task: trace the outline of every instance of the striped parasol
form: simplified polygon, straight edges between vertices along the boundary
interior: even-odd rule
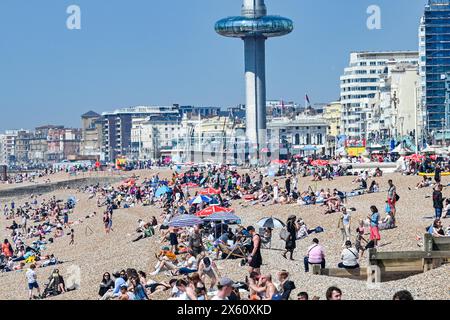
[[[215,199],[209,196],[203,195],[198,195],[198,196],[192,199],[187,203],[190,205],[195,204],[199,204],[203,202],[206,203],[212,203],[216,202]]]
[[[240,217],[239,217],[232,213],[228,212],[217,212],[203,219],[206,221],[239,221],[241,220]]]
[[[179,215],[171,220],[169,223],[170,228],[171,227],[180,227],[178,228],[186,227],[190,227],[203,224],[203,222],[200,218],[193,215]]]
[[[272,229],[277,228],[281,228],[285,227],[285,223],[280,220],[276,218],[271,217],[267,217],[260,220],[257,223],[260,227],[265,228],[270,228]]]

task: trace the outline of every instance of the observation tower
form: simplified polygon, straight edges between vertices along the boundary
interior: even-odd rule
[[[266,90],[265,67],[265,42],[267,38],[283,36],[293,31],[293,22],[289,19],[280,16],[268,15],[264,0],[243,0],[242,12],[242,16],[237,16],[225,18],[217,22],[215,26],[216,32],[222,36],[240,38],[244,41],[245,51],[246,106],[246,136],[249,143],[257,149],[256,156],[258,158],[261,151],[267,146],[266,135],[267,124],[266,113]]]

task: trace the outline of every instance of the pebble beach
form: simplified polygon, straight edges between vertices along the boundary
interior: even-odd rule
[[[298,241],[293,262],[283,258],[284,241],[279,238],[279,230],[274,229],[272,248],[262,250],[263,264],[261,270],[263,274],[275,274],[283,268],[288,271],[297,288],[293,292],[293,296],[302,291],[308,292],[310,296],[318,296],[321,300],[325,300],[325,290],[334,284],[343,290],[343,299],[354,300],[390,300],[395,292],[406,289],[410,291],[416,300],[450,300],[450,265],[446,265],[428,272],[403,279],[379,284],[375,288],[362,281],[316,275],[303,272],[303,257],[313,237],[317,237],[324,248],[328,267],[336,267],[339,262],[342,248],[341,233],[338,227],[339,213],[324,215],[324,207],[317,205],[304,206],[296,204],[253,205],[243,200],[235,200],[231,204],[244,226],[253,225],[262,218],[272,216],[285,221],[291,213],[302,218],[311,229],[321,225],[325,232]],[[103,273],[128,268],[133,268],[150,273],[157,262],[155,255],[163,244],[159,242],[159,237],[155,236],[136,242],[131,241],[134,237],[138,219],[148,220],[154,215],[159,221],[161,210],[158,206],[139,206],[115,210],[113,230],[109,235],[105,234],[102,221],[102,208],[97,208],[96,198],[90,199],[88,194],[71,189],[65,189],[39,195],[38,201],[54,196],[58,199],[66,199],[73,195],[77,200],[77,204],[70,220],[83,218],[83,222],[73,226],[75,233],[75,245],[69,246],[70,237],[66,236],[56,239],[54,243],[46,246],[46,253],[52,253],[65,263],[57,265],[67,282],[73,268],[80,267],[81,277],[80,288],[49,299],[79,300],[97,300],[99,284]],[[370,205],[376,205],[382,212],[386,201],[387,180],[392,179],[401,198],[397,205],[397,225],[395,229],[381,231],[381,239],[379,251],[405,251],[420,250],[418,236],[423,236],[426,227],[433,223],[433,211],[431,198],[432,188],[414,189],[421,178],[416,176],[405,176],[395,173],[375,179],[381,187],[381,192],[349,198],[346,207],[357,209],[352,212],[352,230],[356,229],[358,221],[367,217]],[[28,298],[25,275],[25,271],[14,271],[0,274],[5,290],[0,291],[0,299],[12,299],[23,300]],[[310,186],[315,191],[324,188],[339,188],[339,190],[350,191],[356,187],[351,176],[338,177],[331,181],[312,182],[311,177],[299,178],[299,190],[305,190]],[[230,278],[242,281],[248,273],[247,268],[240,266],[239,260],[217,260],[217,264],[221,273],[225,274]],[[49,276],[53,267],[37,268],[38,281],[43,284]],[[157,170],[133,171],[139,177],[137,183],[146,177],[151,177]],[[2,240],[9,234],[4,228],[12,223],[5,219],[2,214],[0,221]],[[168,281],[169,277],[162,273],[154,277],[147,276],[156,281]],[[163,177],[168,177],[173,173],[166,168],[157,172]],[[168,299],[168,292],[152,296],[153,299]],[[62,174],[50,179],[60,181],[68,179],[67,175]],[[18,205],[23,204],[29,198],[24,197],[14,199]],[[450,197],[450,188],[443,188],[444,197]],[[0,190],[6,188],[16,188],[20,185],[1,185]],[[450,184],[450,177],[443,177],[442,185]],[[84,217],[94,212],[98,212],[95,217],[87,219]],[[444,228],[448,227],[450,222],[450,218],[444,220]],[[363,267],[368,264],[364,258],[360,262]],[[0,205],[4,205],[6,199],[0,199]],[[284,178],[277,178],[281,186]],[[268,182],[274,178],[265,178]],[[35,185],[42,183],[38,180]]]

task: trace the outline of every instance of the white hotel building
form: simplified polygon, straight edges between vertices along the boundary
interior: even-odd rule
[[[418,65],[418,52],[408,51],[393,51],[391,52],[355,52],[351,53],[349,67],[345,68],[344,73],[340,79],[342,112],[341,127],[341,133],[351,138],[356,139],[367,138],[370,130],[368,124],[372,118],[373,108],[379,103],[380,91],[380,80],[382,75],[388,74],[388,61],[390,66],[391,65],[400,63]]]

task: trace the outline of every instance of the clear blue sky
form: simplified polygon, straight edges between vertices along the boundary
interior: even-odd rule
[[[100,112],[126,106],[162,104],[172,104],[229,106],[244,103],[243,55],[243,43],[237,39],[222,38],[213,31],[214,23],[220,18],[239,14],[242,0],[44,0],[37,1],[20,0],[0,0],[0,130],[12,128],[30,128],[47,123],[80,126],[80,115],[90,109]],[[418,50],[418,25],[426,0],[265,0],[270,14],[278,14],[291,18],[295,24],[295,31],[287,36],[270,40],[267,44],[267,95],[269,99],[282,99],[303,102],[305,92],[309,95],[312,103],[333,101],[339,97],[339,77],[348,62],[350,51],[369,50]],[[72,31],[66,29],[66,8],[72,4],[80,5],[82,13],[82,30]],[[382,12],[382,30],[371,30],[366,29],[367,7],[373,4],[380,5]]]

